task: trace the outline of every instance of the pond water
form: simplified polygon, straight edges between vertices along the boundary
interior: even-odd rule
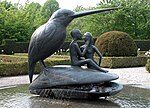
[[[128,85],[124,86],[124,87],[123,91],[122,91],[116,95],[112,96],[107,98],[107,100],[102,99],[90,101],[86,100],[68,100],[58,99],[44,98],[33,95],[29,93],[28,89],[28,85],[21,85],[17,86],[13,86],[0,88],[0,108],[150,108],[150,89],[146,89],[135,87],[130,86]]]

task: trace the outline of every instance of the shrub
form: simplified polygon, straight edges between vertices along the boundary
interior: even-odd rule
[[[4,62],[0,63],[0,76],[7,76],[22,75],[27,74],[28,70],[27,72],[28,68],[27,70],[27,61],[25,62],[26,61],[22,62]]]
[[[147,61],[148,57],[103,57],[101,64],[101,67],[108,68],[121,68],[130,67],[134,67],[145,66]],[[99,60],[97,59],[96,59],[97,61]]]
[[[27,61],[27,56],[20,56],[22,57],[14,55],[13,56],[11,55],[0,55],[0,62],[14,62]]]
[[[95,45],[104,56],[137,56],[137,47],[135,43],[131,37],[130,39],[130,37],[127,33],[118,31],[109,31],[111,32],[107,32],[103,34],[99,37],[97,39],[95,43]]]
[[[140,47],[140,51],[148,51],[150,48],[150,40],[134,40],[134,41],[138,47],[139,49]]]
[[[16,39],[4,39],[2,45],[0,45],[0,55],[2,53],[3,54],[7,54],[11,55],[15,53],[19,53],[17,52],[22,53],[23,53],[27,52],[28,48],[28,44],[30,43],[26,42],[16,42]],[[4,52],[1,52],[2,49]]]
[[[16,62],[12,61],[14,62],[6,62],[8,61],[4,62],[0,62],[0,76],[12,76],[23,75],[28,74],[28,66],[27,57],[25,57],[24,56],[23,61],[21,57],[19,58],[18,56],[18,60]],[[45,60],[46,67],[47,66],[62,65],[66,65],[70,64],[69,61],[70,61],[69,58],[50,58],[49,60],[49,58]],[[35,73],[39,73],[40,71],[40,66],[38,62],[35,69]],[[13,56],[8,56],[6,57],[11,57],[12,60]],[[14,56],[15,59],[17,56]]]
[[[146,70],[150,73],[150,59],[148,59],[147,62],[146,66]]]

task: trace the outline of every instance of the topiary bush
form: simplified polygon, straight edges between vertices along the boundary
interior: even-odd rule
[[[135,43],[131,37],[130,39],[130,37],[127,33],[118,31],[109,31],[111,32],[107,32],[103,34],[99,37],[97,39],[95,43],[95,45],[103,55],[104,56],[137,56],[137,47]]]
[[[150,73],[150,59],[148,59],[147,62],[146,66],[146,70]]]

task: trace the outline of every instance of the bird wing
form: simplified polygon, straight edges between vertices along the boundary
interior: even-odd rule
[[[39,49],[42,49],[49,41],[50,43],[51,38],[52,40],[56,30],[56,26],[55,23],[46,23],[44,29],[45,30],[42,30],[41,36],[37,38],[37,43],[36,43]]]
[[[38,28],[33,34],[31,38],[29,49],[29,53],[36,53],[34,54],[30,54],[32,55],[36,55],[37,56],[41,51],[44,47],[45,43],[46,45],[48,41],[53,38],[53,36],[56,30],[56,27],[55,23],[47,23],[43,25]],[[35,51],[30,51],[33,50]]]

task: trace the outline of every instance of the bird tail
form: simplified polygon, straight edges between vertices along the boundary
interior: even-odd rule
[[[36,63],[30,60],[28,60],[28,71],[30,83],[32,83],[33,76],[34,72],[35,66]]]

